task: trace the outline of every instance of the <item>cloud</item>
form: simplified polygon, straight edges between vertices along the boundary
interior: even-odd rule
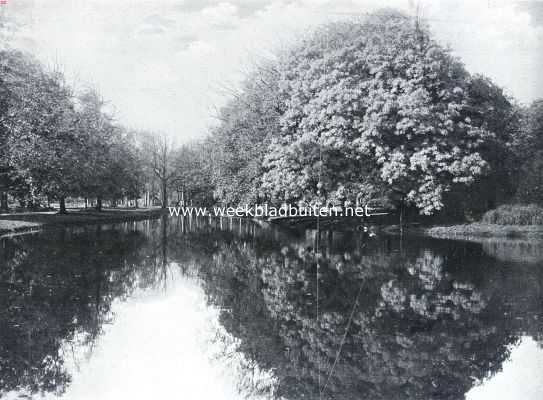
[[[175,22],[173,19],[167,18],[157,14],[146,16],[136,30],[136,36],[158,35],[162,35],[168,32],[171,28],[175,26]]]
[[[19,2],[11,2],[4,4],[0,4],[0,47],[5,47],[8,43],[13,41],[17,33],[22,31],[29,26],[32,22],[31,8],[29,3],[24,1]],[[17,44],[22,44],[22,41],[17,39]]]
[[[199,12],[206,8],[210,7],[218,3],[218,1],[210,0],[185,0],[176,7],[183,12],[191,13],[195,12]]]
[[[239,23],[239,18],[237,15],[237,7],[230,3],[223,2],[218,4],[215,6],[203,9],[200,13],[200,17],[202,22],[213,28],[220,30],[227,30],[234,29]]]
[[[4,8],[7,8],[13,12],[18,13],[23,13],[31,11],[33,6],[33,2],[31,1],[20,0],[18,1],[9,1],[5,4],[0,5]]]
[[[202,40],[197,40],[190,43],[189,43],[184,52],[189,53],[196,56],[206,56],[214,52],[214,46],[207,42]]]
[[[214,0],[185,0],[177,7],[180,11],[188,13],[198,13],[203,12],[207,9],[212,9],[218,7],[233,6],[236,11],[236,15],[241,18],[249,17],[264,9],[272,3],[272,0],[232,0],[228,1]]]
[[[543,1],[537,1],[531,0],[533,1],[520,1],[516,4],[521,11],[526,11],[530,15],[531,23],[535,26],[543,26]]]
[[[149,25],[162,27],[163,28],[167,28],[172,26],[175,25],[175,21],[173,19],[164,17],[158,14],[154,14],[148,16],[144,18],[144,23]]]
[[[270,5],[271,1],[267,0],[250,0],[246,1],[238,1],[234,3],[238,10],[238,15],[242,18],[249,17],[255,14],[264,9]]]
[[[166,33],[166,31],[164,28],[157,26],[144,26],[139,29],[138,28],[137,35],[160,35]]]
[[[184,51],[190,48],[190,47],[193,43],[198,41],[198,36],[193,34],[184,34],[179,36],[174,39],[174,43],[176,50]]]
[[[216,48],[212,44],[195,34],[189,33],[182,33],[173,39],[173,48],[175,53],[185,55],[189,54],[198,56],[202,56],[207,55],[213,52]]]

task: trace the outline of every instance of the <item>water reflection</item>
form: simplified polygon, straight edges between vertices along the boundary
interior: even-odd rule
[[[203,291],[195,279],[182,275],[173,264],[168,270],[163,282],[167,285],[167,290],[156,288],[136,291],[130,301],[122,302],[115,301],[112,308],[116,316],[115,323],[107,327],[93,352],[89,355],[84,347],[76,346],[76,357],[71,358],[71,365],[67,366],[68,370],[76,372],[74,381],[69,385],[63,398],[99,400],[171,398],[206,399],[239,399],[238,380],[247,362],[237,353],[228,364],[212,361],[222,357],[226,351],[235,344],[235,340],[224,331],[217,322],[218,311],[207,306]],[[273,383],[272,378],[262,373],[260,383]],[[71,353],[71,343],[67,343],[62,352]]]
[[[533,400],[540,399],[543,392],[543,382],[541,376],[543,369],[543,352],[540,345],[530,337],[526,336],[521,338],[519,345],[512,348],[510,359],[503,363],[503,370],[486,380],[480,385],[475,387],[466,394],[466,400],[508,399],[528,399]]]
[[[540,354],[543,341],[543,270],[532,258],[523,263],[490,256],[482,244],[435,240],[380,238],[369,240],[359,231],[283,231],[239,219],[167,219],[49,231],[40,234],[2,239],[0,253],[0,390],[7,398],[41,393],[73,399],[174,397],[191,398],[272,398],[375,399],[457,399],[494,393],[488,383],[512,362],[523,363],[526,357],[510,357],[529,340]],[[542,398],[542,387],[532,392]]]

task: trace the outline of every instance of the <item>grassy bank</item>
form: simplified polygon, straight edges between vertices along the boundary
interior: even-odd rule
[[[446,226],[440,226],[425,228],[417,228],[418,231],[434,237],[452,238],[457,237],[494,237],[509,238],[524,237],[543,238],[543,225],[504,225],[481,223],[472,223],[470,224],[465,224]]]
[[[55,212],[32,212],[8,214],[4,214],[0,215],[0,235],[16,233],[36,230],[45,225],[49,226],[73,224],[79,224],[100,223],[130,221],[148,218],[152,216],[158,216],[164,212],[160,209],[155,208],[151,209],[109,209],[99,212],[92,210],[71,210],[66,214],[59,214]]]
[[[539,241],[543,240],[543,208],[536,205],[504,205],[492,210],[487,211],[481,218],[479,222],[444,225],[433,224],[427,221],[423,224],[419,223],[412,223],[404,226],[404,232],[414,234],[429,236],[438,238],[461,239],[478,241],[483,238],[495,238],[501,240],[512,239],[516,238],[521,239],[531,239]],[[400,230],[398,225],[388,225],[382,231],[392,234],[399,234]]]
[[[480,222],[447,226],[437,226],[426,228],[421,228],[424,233],[434,237],[454,238],[455,237],[485,237],[508,238],[543,238],[543,208],[536,205],[505,204],[495,209],[487,211],[482,217]]]
[[[506,204],[498,207],[498,208],[488,211],[482,216],[481,221],[482,223],[496,225],[521,226],[532,226],[543,225],[543,208],[533,204],[526,205],[510,204]]]

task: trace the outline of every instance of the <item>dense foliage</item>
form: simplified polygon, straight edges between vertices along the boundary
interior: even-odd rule
[[[141,170],[140,153],[134,136],[117,124],[105,110],[105,103],[94,89],[87,89],[76,94],[66,83],[62,74],[57,71],[50,71],[29,55],[18,51],[5,50],[0,52],[0,87],[2,106],[0,110],[0,164],[2,200],[2,208],[7,209],[7,191],[23,205],[30,207],[43,206],[44,200],[60,200],[61,211],[64,211],[64,199],[69,196],[78,196],[92,198],[113,200],[125,197],[136,198],[141,190]]]
[[[362,201],[377,200],[384,206],[398,208],[409,205],[422,214],[433,214],[448,205],[459,206],[467,212],[480,212],[512,199],[518,190],[520,199],[525,194],[534,201],[542,185],[538,185],[540,161],[527,162],[521,175],[518,166],[533,156],[537,161],[542,156],[533,149],[541,149],[541,104],[523,108],[486,77],[469,73],[458,59],[433,39],[428,29],[421,21],[389,11],[375,14],[360,22],[341,22],[322,27],[273,61],[255,69],[220,115],[221,122],[209,139],[215,148],[214,188],[216,198],[223,203],[234,204],[247,202],[351,204]]]
[[[204,143],[213,150],[212,176],[215,196],[222,204],[252,204],[264,201],[262,186],[262,177],[264,172],[263,163],[272,136],[280,129],[279,118],[283,111],[284,103],[280,99],[278,80],[278,71],[273,63],[267,62],[262,65],[258,66],[256,74],[245,81],[240,92],[235,94],[233,100],[222,109],[219,116],[221,123],[212,132],[212,136]]]
[[[217,115],[219,121],[205,140],[178,147],[164,135],[131,131],[117,124],[96,89],[77,90],[67,85],[61,72],[49,70],[25,53],[12,50],[0,51],[0,209],[17,200],[24,207],[36,207],[57,199],[63,212],[66,197],[93,199],[99,209],[104,199],[114,206],[119,199],[142,199],[145,205],[193,204],[206,206],[214,202],[229,205],[272,203],[345,205],[373,202],[390,209],[463,218],[474,218],[495,207],[511,201],[543,204],[543,101],[523,107],[485,76],[470,74],[449,49],[437,44],[424,22],[392,11],[380,11],[360,21],[338,22],[317,28],[313,33],[274,58],[259,63]]]
[[[328,199],[354,198],[369,183],[367,170],[376,175],[387,187],[418,207],[426,214],[442,207],[442,195],[455,183],[470,183],[483,172],[487,164],[476,149],[491,133],[472,119],[473,113],[468,91],[469,77],[462,65],[431,39],[425,30],[415,27],[405,17],[384,15],[362,24],[347,24],[335,25],[323,31],[288,58],[282,78],[284,89],[289,95],[289,110],[281,117],[282,133],[268,155],[268,170],[264,178],[274,197],[286,200],[305,198],[312,201],[311,193],[320,181],[322,194]]]
[[[517,202],[526,203],[535,203],[543,206],[543,100],[539,100],[534,102],[523,112],[522,127],[522,140],[520,148],[522,155],[520,158],[523,162],[522,166],[519,172],[518,187],[516,195]]]

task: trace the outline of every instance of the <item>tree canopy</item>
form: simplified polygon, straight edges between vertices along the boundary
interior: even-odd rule
[[[133,136],[106,112],[105,103],[95,89],[89,88],[77,92],[67,84],[62,72],[48,69],[28,54],[14,50],[2,50],[0,54],[0,89],[2,106],[0,112],[0,192],[9,192],[27,206],[36,206],[45,198],[61,200],[61,211],[63,211],[63,199],[69,196],[78,196],[113,199],[125,196],[138,197],[141,190],[141,171],[140,154]],[[3,193],[2,209],[8,207]]]
[[[258,67],[247,79],[241,90],[223,110],[220,126],[213,131],[211,139],[219,148],[220,168],[215,179],[216,196],[226,203],[268,201],[274,202],[342,204],[355,201],[377,199],[388,205],[410,204],[424,214],[431,214],[442,209],[453,193],[466,193],[469,186],[498,181],[513,180],[504,158],[514,164],[512,149],[518,128],[518,106],[487,78],[469,73],[460,60],[433,38],[428,27],[422,21],[391,11],[381,11],[360,21],[336,22],[319,28],[311,35],[281,54],[264,69]],[[230,191],[224,188],[223,179],[234,184]],[[263,88],[262,82],[272,82]],[[490,192],[498,191],[496,184]]]

